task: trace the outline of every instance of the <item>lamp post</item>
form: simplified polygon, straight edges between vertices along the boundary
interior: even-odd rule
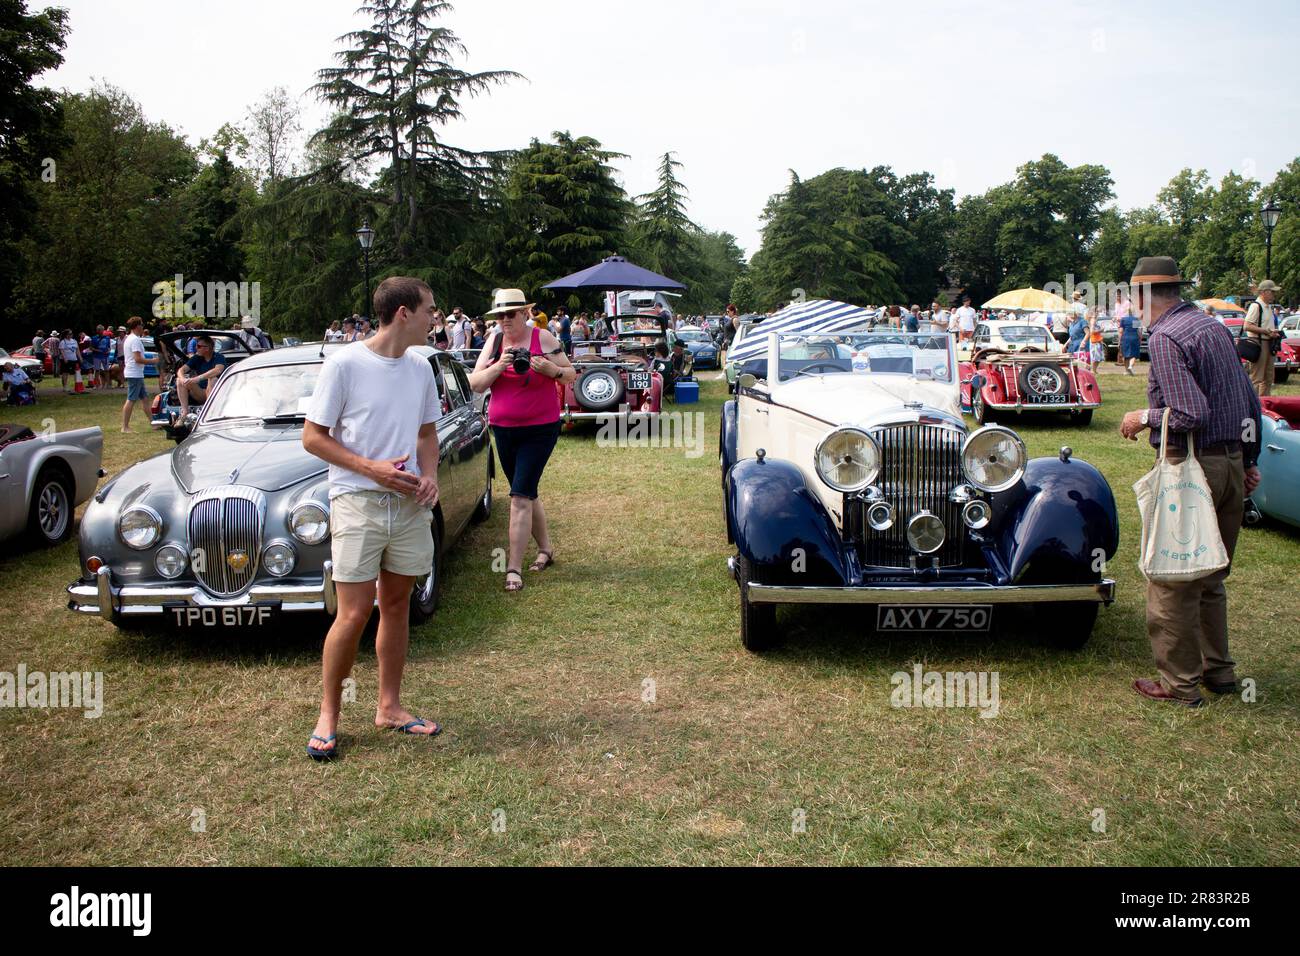
[[[1271,199],[1260,209],[1260,216],[1266,231],[1266,279],[1271,279],[1271,239],[1273,231],[1277,224],[1281,211],[1280,207],[1275,200]]]
[[[363,252],[364,258],[364,269],[366,293],[362,312],[369,318],[371,296],[370,289],[369,254],[374,238],[375,232],[369,225],[368,220],[364,220],[361,228],[355,232]]]

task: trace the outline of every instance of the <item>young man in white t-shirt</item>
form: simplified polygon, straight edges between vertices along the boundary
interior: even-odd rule
[[[127,397],[123,407],[121,432],[126,433],[130,431],[129,425],[135,401],[140,401],[142,412],[148,420],[149,413],[149,397],[144,378],[146,359],[141,333],[143,329],[143,320],[136,316],[128,320],[126,336],[123,343],[124,354],[123,375],[127,389]]]
[[[338,754],[336,737],[343,681],[352,671],[359,640],[378,595],[380,618],[375,646],[380,675],[375,725],[419,736],[434,736],[442,730],[436,722],[412,715],[400,704],[400,688],[409,640],[409,600],[415,580],[427,576],[433,565],[432,509],[438,499],[437,474],[439,451],[436,423],[442,407],[430,361],[408,348],[424,344],[434,311],[433,293],[421,279],[390,276],[375,289],[373,307],[380,326],[373,337],[338,348],[325,359],[307,411],[303,435],[303,448],[329,464],[331,553],[337,601],[336,618],[326,637],[323,652],[323,688],[320,715],[306,750],[314,760],[329,760]]]

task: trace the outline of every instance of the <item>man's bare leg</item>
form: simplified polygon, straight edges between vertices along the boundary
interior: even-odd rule
[[[417,718],[401,706],[400,691],[409,644],[409,601],[415,578],[380,570],[378,593],[380,618],[376,640],[376,651],[379,673],[379,694],[375,718],[376,727],[391,728],[402,726]],[[411,734],[429,735],[436,725],[430,720],[424,725],[411,728]]]
[[[373,608],[376,583],[371,581],[359,583],[335,583],[338,605],[334,621],[326,635],[322,658],[322,698],[319,719],[312,734],[326,739],[336,733],[341,705],[342,684],[352,671],[360,638]],[[336,748],[336,741],[326,746],[316,739],[308,743],[311,748],[327,752]]]

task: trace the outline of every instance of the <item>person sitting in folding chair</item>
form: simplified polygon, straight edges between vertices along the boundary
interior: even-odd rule
[[[665,342],[659,341],[654,347],[655,355],[651,362],[652,371],[657,372],[661,375],[663,382],[662,395],[665,400],[674,400],[675,392],[675,378],[672,361],[669,356],[668,348]]]
[[[693,381],[693,354],[686,348],[683,340],[679,338],[674,343],[672,351],[671,361],[674,378],[674,383],[682,381]]]
[[[23,369],[10,362],[5,362],[0,368],[0,386],[5,396],[6,403],[10,405],[30,405],[35,403],[35,387]]]
[[[199,335],[196,340],[195,354],[177,368],[176,388],[181,407],[180,418],[182,422],[189,414],[191,404],[203,405],[210,391],[210,385],[225,371],[226,359],[215,351],[214,341],[210,335]]]

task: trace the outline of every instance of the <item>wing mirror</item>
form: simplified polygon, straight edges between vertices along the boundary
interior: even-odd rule
[[[751,373],[743,373],[737,377],[738,387],[748,389],[756,385],[757,381],[756,376]]]

